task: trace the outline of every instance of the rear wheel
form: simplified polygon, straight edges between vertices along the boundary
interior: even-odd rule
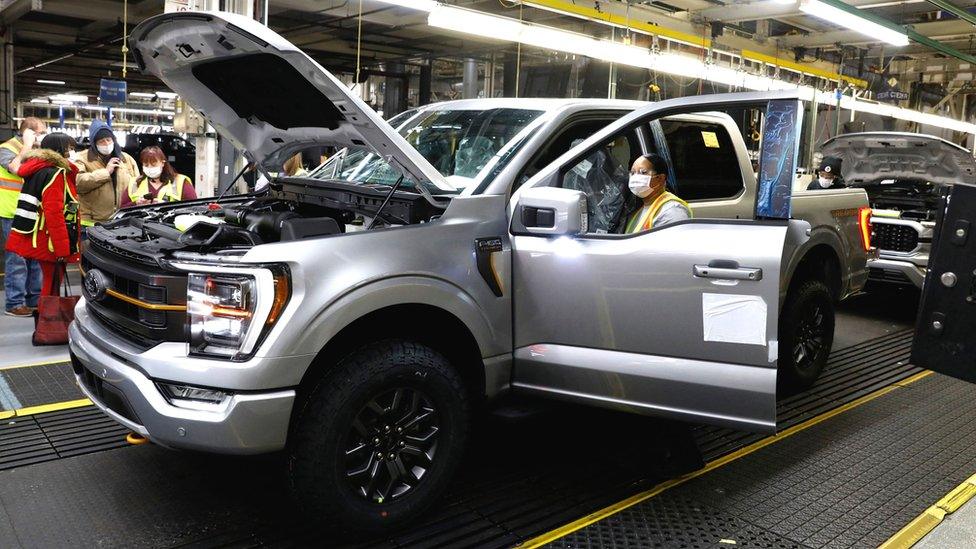
[[[788,294],[780,319],[778,379],[781,388],[791,390],[805,389],[813,385],[823,371],[828,359],[834,336],[835,316],[834,302],[826,285],[822,281],[810,280],[800,284]]]
[[[303,409],[298,415],[289,446],[289,471],[293,492],[303,510],[314,524],[341,531],[378,533],[401,526],[420,515],[441,497],[460,460],[468,427],[468,402],[461,378],[444,357],[429,347],[405,341],[384,341],[373,344],[350,355],[326,374],[309,396]]]

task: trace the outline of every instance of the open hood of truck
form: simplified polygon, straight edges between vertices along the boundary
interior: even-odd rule
[[[822,148],[823,155],[842,158],[842,174],[848,185],[871,185],[892,181],[917,181],[945,185],[972,181],[976,171],[976,164],[970,152],[964,148],[942,139],[928,135],[893,132],[868,132],[841,135],[827,141]]]
[[[247,17],[219,12],[178,12],[151,17],[140,24],[131,32],[130,47],[141,69],[156,76],[194,108],[202,113],[213,126],[253,160],[271,166],[280,166],[284,160],[304,148],[313,146],[368,147],[402,170],[406,176],[417,182],[428,182],[443,191],[454,191],[454,187],[388,124],[339,80],[297,47],[270,29]]]

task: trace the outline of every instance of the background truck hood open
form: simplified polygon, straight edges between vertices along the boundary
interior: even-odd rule
[[[298,48],[276,33],[252,19],[234,14],[211,12],[181,12],[155,16],[139,24],[130,35],[130,45],[141,69],[158,77],[189,104],[202,113],[215,128],[254,160],[269,166],[276,165],[303,148],[313,146],[368,147],[401,168],[406,176],[418,182],[428,182],[445,192],[456,189],[373,110],[348,90],[345,85]]]
[[[885,180],[908,181],[922,181],[936,184],[949,185],[959,182],[972,182],[976,172],[976,164],[970,152],[964,148],[933,136],[918,134],[891,132],[868,132],[841,135],[827,141],[822,148],[823,155],[843,158],[842,173],[848,185],[871,185]]]

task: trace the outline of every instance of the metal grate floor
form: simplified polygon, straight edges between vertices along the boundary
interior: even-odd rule
[[[21,408],[85,398],[76,383],[73,371],[69,362],[1,370],[0,376],[5,382],[17,404],[8,408]],[[4,410],[3,402],[0,402],[0,411]]]
[[[254,546],[336,545],[334,541],[317,539],[299,524],[285,488],[281,462],[274,458],[233,459],[172,452],[150,446],[88,455],[83,454],[123,445],[124,432],[92,407],[27,418],[36,425],[0,426],[0,468],[18,467],[0,473],[0,506],[33,493],[39,510],[32,518],[16,507],[0,508],[0,535],[8,519],[19,532],[52,515],[44,509],[83,509],[108,504],[114,520],[99,520],[95,529],[89,517],[76,511],[54,527],[46,540],[121,546],[249,547]],[[456,483],[442,504],[424,522],[396,536],[370,543],[368,547],[507,547],[583,516],[661,482],[659,423],[649,418],[567,407],[557,415],[514,422],[492,419],[478,425]],[[835,352],[822,379],[813,390],[782,400],[779,416],[791,425],[917,372],[906,363],[911,334],[906,330]],[[675,539],[694,539],[694,527],[725,536],[756,529],[755,535],[777,548],[784,535],[766,532],[748,520],[717,508],[706,498],[693,500],[712,521],[690,526],[673,525]],[[756,437],[723,429],[698,428],[693,432],[710,459],[744,446]],[[656,510],[658,520],[691,512],[680,502]],[[634,539],[658,539],[669,526],[662,522]],[[81,477],[69,490],[61,490],[53,479]],[[121,505],[119,493],[135,488],[140,498]],[[75,459],[22,467],[75,454]],[[128,481],[102,481],[124,473]],[[138,540],[128,535],[139,531]],[[58,493],[45,495],[45,488]]]
[[[128,431],[113,421],[93,406],[10,419],[0,422],[0,470],[15,468],[71,456],[126,446],[125,437]]]
[[[645,547],[660,543],[672,546],[666,532],[657,527],[662,506],[705,506],[718,515],[733,519],[739,527],[716,531],[702,531],[690,547],[729,547],[721,539],[734,540],[736,546],[764,546],[771,537],[794,546],[837,548],[874,547],[881,543],[976,470],[976,397],[976,386],[942,376],[935,374],[764,448],[709,473],[555,541],[552,548],[629,547],[634,536],[645,535]],[[674,517],[679,524],[690,519],[683,515]]]

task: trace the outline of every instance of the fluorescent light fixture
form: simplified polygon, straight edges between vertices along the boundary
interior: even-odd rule
[[[157,96],[161,99],[174,99],[177,97],[177,93],[162,91],[158,91],[154,93]]]
[[[47,99],[35,98],[30,100],[30,103],[35,104],[48,104],[50,103]]]
[[[153,99],[157,98],[155,93],[137,92],[132,92],[128,94],[131,97],[142,98]]]
[[[56,102],[79,103],[88,103],[88,96],[84,95],[66,94],[57,94],[50,96],[51,100]]]
[[[895,46],[906,46],[910,43],[905,33],[874,22],[866,18],[819,0],[800,0],[799,9],[805,13],[832,23],[837,24],[852,30]]]
[[[43,84],[60,85],[64,85],[67,83],[64,81],[59,80],[37,79],[36,82],[39,83]]]
[[[380,2],[421,11],[431,11],[438,4],[432,0],[379,0]]]
[[[438,4],[431,11],[427,22],[431,26],[492,39],[517,42],[552,50],[575,54],[616,63],[645,68],[674,75],[701,79],[738,88],[759,91],[786,90],[799,90],[803,98],[828,105],[838,105],[834,91],[820,91],[815,88],[702,61],[697,57],[672,53],[651,53],[647,49],[544,26],[525,23],[517,20],[476,11]],[[972,134],[976,134],[976,125],[958,120],[890,105],[869,102],[842,95],[839,107],[845,109],[895,118]]]

